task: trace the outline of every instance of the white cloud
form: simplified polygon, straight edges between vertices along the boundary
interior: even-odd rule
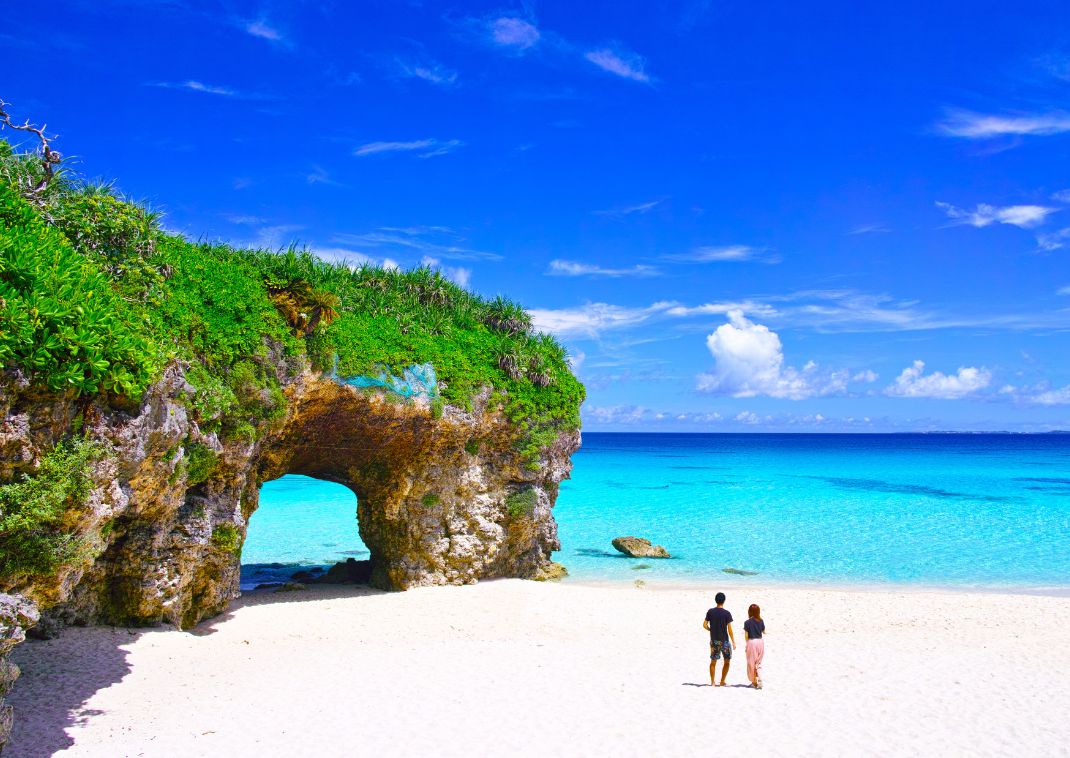
[[[1000,207],[979,203],[974,211],[969,211],[944,202],[937,202],[936,206],[940,208],[957,224],[969,225],[980,228],[996,223],[1013,225],[1022,228],[1030,228],[1043,224],[1047,217],[1058,209],[1043,206],[1031,205],[1020,205]]]
[[[1043,391],[1029,398],[1029,402],[1044,406],[1065,405],[1070,404],[1070,384],[1061,388]]]
[[[850,378],[852,382],[869,383],[875,382],[880,377],[876,372],[867,369],[859,372]]]
[[[504,16],[489,21],[489,31],[493,42],[500,46],[514,49],[520,51],[525,51],[536,45],[539,41],[541,36],[537,26],[521,18]]]
[[[245,31],[250,35],[273,42],[281,43],[286,41],[279,29],[271,25],[263,19],[245,23]]]
[[[200,93],[228,97],[244,97],[239,92],[227,87],[206,84],[195,80],[186,80],[188,81],[178,83],[164,82],[155,82],[152,86],[168,89],[183,89]]]
[[[595,211],[595,215],[616,216],[625,216],[635,214],[645,214],[662,203],[661,199],[610,210]]]
[[[309,185],[314,185],[318,184],[340,186],[339,182],[333,180],[325,169],[318,165],[313,165],[312,169],[305,179]]]
[[[924,372],[925,362],[916,359],[911,367],[905,368],[892,385],[886,388],[886,394],[897,397],[957,399],[973,394],[987,387],[991,381],[991,374],[986,368],[960,367],[956,374],[946,375],[941,372],[934,372],[925,376]]]
[[[1037,245],[1039,249],[1048,252],[1064,248],[1070,243],[1070,226],[1051,233],[1042,233],[1037,235]]]
[[[1051,199],[1052,199],[1058,202],[1070,204],[1070,189],[1066,189],[1055,192],[1051,195]]]
[[[402,77],[419,79],[440,86],[448,87],[456,83],[458,76],[457,72],[436,62],[415,63],[398,59],[396,63],[398,72]]]
[[[660,276],[661,272],[655,267],[647,265],[638,264],[629,268],[606,268],[599,265],[556,259],[549,263],[548,274],[562,276],[582,276],[616,278],[627,277],[636,277],[643,278],[647,277]]]
[[[1070,131],[1070,114],[1059,111],[1044,114],[1002,115],[981,114],[965,110],[950,110],[945,119],[935,125],[937,130],[945,135],[973,139],[983,139],[1003,136],[1052,135]]]
[[[742,411],[733,418],[737,422],[752,425],[761,423],[762,419],[756,413],[749,411]]]
[[[874,234],[887,233],[891,231],[888,227],[882,224],[866,224],[854,228],[846,233],[849,235],[857,235]]]
[[[597,337],[605,331],[636,326],[676,305],[672,302],[659,302],[647,307],[629,307],[600,303],[591,303],[575,308],[553,309],[528,309],[536,328],[541,331],[551,332],[561,337]]]
[[[586,59],[603,70],[620,77],[643,83],[650,83],[650,77],[645,71],[645,60],[637,54],[614,50],[606,48],[588,51],[585,55]]]
[[[684,262],[702,263],[715,262],[734,262],[757,261],[767,263],[777,263],[781,259],[769,250],[743,245],[732,245],[730,246],[703,246],[697,247],[687,253],[667,255],[663,256],[663,259]]]
[[[433,269],[441,274],[459,287],[468,287],[468,283],[472,281],[472,269],[442,265],[442,261],[437,258],[433,258],[429,255],[425,255],[420,261],[420,265]]]
[[[691,307],[679,305],[670,308],[665,312],[671,316],[683,318],[706,315],[726,315],[733,311],[739,311],[745,314],[763,317],[774,316],[778,313],[775,308],[764,303],[749,301],[735,302],[709,303]]]
[[[637,424],[648,414],[647,409],[640,406],[619,406],[601,406],[583,407],[582,411],[584,418],[595,423],[612,424]]]
[[[391,227],[381,227],[376,231],[359,234],[343,233],[332,235],[331,240],[335,243],[365,247],[392,248],[400,252],[415,252],[437,258],[468,261],[483,260],[492,261],[501,260],[502,256],[496,253],[481,251],[463,247],[460,243],[464,241],[457,233],[447,227],[431,226],[405,228]]]
[[[395,153],[419,152],[419,158],[427,158],[445,154],[464,144],[459,140],[442,141],[434,139],[423,139],[411,141],[380,141],[363,144],[354,150],[353,154],[358,157]]]
[[[730,395],[734,397],[752,397],[760,395],[798,400],[810,397],[846,392],[849,376],[846,371],[821,371],[815,362],[808,362],[801,370],[784,366],[783,348],[779,336],[765,326],[751,322],[738,309],[728,313],[729,322],[720,326],[707,337],[707,346],[715,361],[714,371],[697,376],[698,391]]]
[[[1070,296],[1070,285],[1062,287],[1058,289],[1056,294],[1064,296]]]
[[[266,219],[258,216],[243,214],[225,214],[224,217],[229,223],[240,225],[260,225],[266,223]]]

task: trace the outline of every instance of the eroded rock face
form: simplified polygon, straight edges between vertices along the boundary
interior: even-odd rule
[[[106,441],[115,453],[94,467],[94,488],[76,525],[92,546],[95,557],[61,569],[54,577],[0,585],[0,615],[5,613],[4,597],[14,597],[22,610],[0,618],[0,696],[13,679],[4,656],[43,612],[42,626],[49,631],[72,622],[144,625],[166,622],[185,628],[220,612],[239,594],[240,549],[263,482],[293,472],[340,483],[357,493],[359,534],[371,551],[373,586],[401,590],[416,586],[469,583],[492,577],[543,578],[557,573],[549,554],[560,547],[552,511],[560,481],[569,477],[572,453],[580,446],[579,432],[563,433],[532,467],[516,452],[517,432],[500,414],[487,408],[487,395],[477,398],[471,413],[447,406],[438,416],[426,401],[399,401],[385,393],[357,389],[299,367],[290,376],[279,370],[289,402],[286,417],[256,441],[224,440],[200,430],[185,409],[192,392],[179,365],[173,365],[146,394],[138,408],[120,409],[74,398],[36,395],[16,376],[0,377],[0,482],[33,470],[39,458],[67,433],[78,416],[91,436]],[[194,443],[212,449],[217,463],[206,481],[190,486],[187,453]],[[11,715],[0,705],[0,747]],[[519,495],[524,509],[509,508],[508,501]]]

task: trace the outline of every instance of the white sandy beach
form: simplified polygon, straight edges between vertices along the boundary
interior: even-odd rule
[[[463,587],[433,588],[390,594],[352,588],[323,588],[288,594],[248,593],[227,614],[192,631],[74,628],[56,640],[23,644],[13,656],[25,672],[11,696],[17,724],[6,756],[75,755],[81,756],[602,755],[766,754],[781,755],[1070,755],[1070,598],[917,590],[821,590],[727,586],[740,648],[726,688],[709,688],[707,634],[700,625],[715,589],[604,587],[504,580]],[[768,625],[764,690],[747,689],[741,625],[749,602],[759,602]]]

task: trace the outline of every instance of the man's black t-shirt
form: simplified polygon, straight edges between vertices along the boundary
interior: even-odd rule
[[[731,613],[726,609],[722,607],[718,607],[707,610],[706,619],[709,623],[710,637],[712,642],[729,640],[728,630],[728,626],[733,620]]]
[[[744,628],[749,639],[762,639],[765,628],[764,621],[760,619],[748,618],[748,620],[744,622]]]

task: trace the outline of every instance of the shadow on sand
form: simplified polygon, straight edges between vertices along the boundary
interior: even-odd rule
[[[320,585],[305,591],[277,592],[271,590],[247,591],[222,614],[202,622],[191,630],[182,631],[164,626],[136,629],[108,627],[73,627],[63,630],[58,637],[48,640],[28,640],[13,651],[11,658],[22,669],[22,675],[6,698],[14,708],[14,725],[10,741],[3,751],[4,758],[43,758],[74,746],[74,740],[68,733],[102,712],[85,706],[96,693],[122,680],[131,670],[128,660],[130,646],[147,634],[181,634],[210,635],[242,608],[266,604],[295,603],[351,597],[356,598],[375,596],[388,593],[361,585]],[[124,754],[117,745],[115,755]]]

